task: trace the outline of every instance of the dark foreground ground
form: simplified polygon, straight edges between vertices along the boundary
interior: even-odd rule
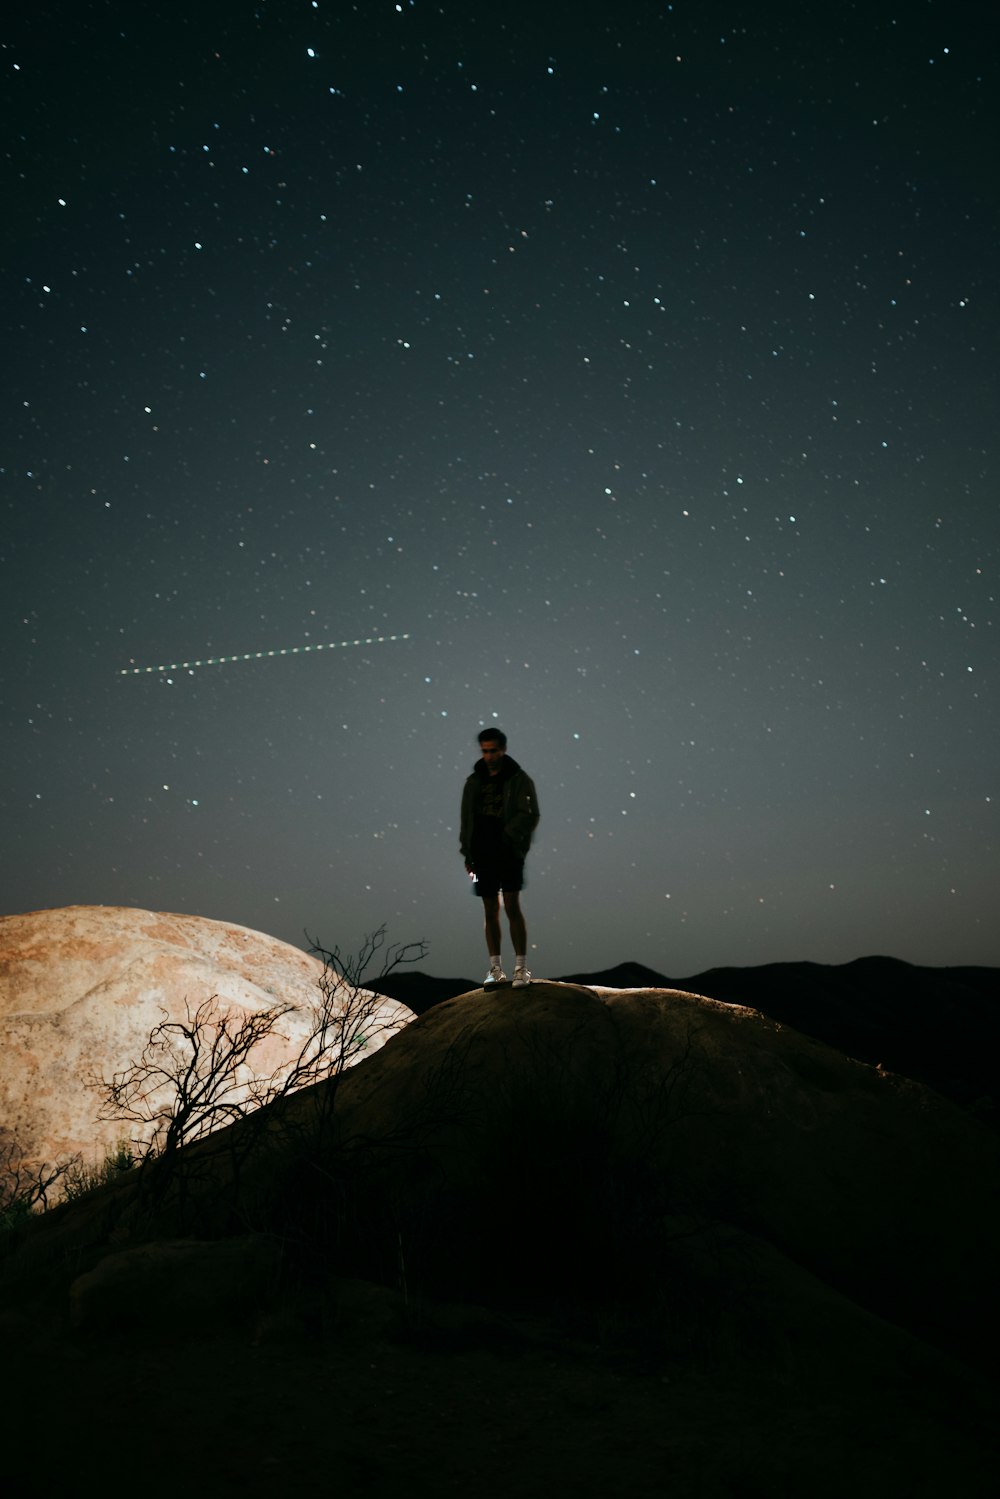
[[[790,1347],[760,1362],[743,1355],[669,1361],[635,1326],[571,1327],[550,1318],[405,1302],[398,1292],[357,1281],[334,1283],[327,1295],[287,1296],[267,1313],[248,1306],[243,1322],[197,1335],[164,1323],[152,1304],[145,1326],[73,1333],[59,1304],[8,1306],[1,1321],[7,1473],[19,1495],[130,1490],[152,1496],[179,1491],[217,1495],[350,1493],[377,1496],[543,1496],[670,1495],[676,1499],[919,1496],[969,1499],[994,1493],[996,1453],[990,1438],[996,1392],[944,1357],[937,1369],[920,1359],[910,1374],[887,1384],[861,1364],[804,1368]]]

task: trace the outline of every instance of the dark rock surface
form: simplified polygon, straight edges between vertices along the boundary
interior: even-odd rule
[[[718,968],[684,979],[672,979],[630,961],[603,972],[566,975],[562,982],[617,988],[669,988],[700,994],[730,1003],[750,1006],[849,1055],[920,1080],[995,1122],[997,1089],[995,1059],[1000,1049],[1000,970],[984,967],[920,967],[887,957],[872,956],[841,965],[782,963],[750,968]],[[398,972],[387,978],[383,991],[418,1013],[478,986],[462,978],[437,979],[421,972]]]
[[[521,1496],[675,1495],[677,1499],[730,1499],[734,1495],[986,1499],[996,1468],[994,1337],[1000,1252],[1000,1143],[981,1121],[921,1084],[855,1060],[751,1008],[665,988],[537,984],[476,991],[436,1004],[334,1084],[322,1084],[179,1153],[160,1197],[155,1174],[54,1210],[0,1246],[0,1327],[11,1377],[5,1412],[27,1462],[43,1461],[46,1485],[93,1487],[109,1466],[141,1473],[146,1494],[173,1493],[193,1471],[213,1493],[322,1492],[332,1476],[366,1494]],[[45,1444],[56,1411],[60,1442]]]
[[[553,1277],[598,1260],[611,1273],[627,1275],[636,1246],[655,1240],[654,1220],[689,1218],[765,1242],[811,1275],[917,1332],[938,1334],[955,1349],[974,1341],[995,1295],[993,1265],[1000,1260],[1000,1147],[993,1133],[948,1101],[914,1082],[850,1058],[752,1009],[669,989],[604,990],[540,981],[523,992],[504,986],[446,1001],[412,1023],[376,1057],[344,1079],[338,1104],[344,1127],[371,1142],[394,1139],[402,1121],[421,1122],[421,1155],[407,1155],[390,1189],[397,1214],[429,1192],[455,1216],[450,1238],[460,1263],[506,1262],[497,1245],[509,1238],[508,1263],[528,1236],[534,1247],[534,1276],[549,1255]],[[581,1236],[574,1246],[572,1224],[581,1213]]]

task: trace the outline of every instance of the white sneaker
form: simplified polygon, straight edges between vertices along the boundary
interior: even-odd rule
[[[482,986],[485,987],[502,982],[506,982],[507,977],[500,964],[492,964]]]
[[[512,987],[525,987],[529,985],[531,980],[531,975],[529,970],[523,965],[517,965],[515,968]]]

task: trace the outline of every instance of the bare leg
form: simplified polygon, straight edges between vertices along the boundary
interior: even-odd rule
[[[484,895],[482,898],[484,914],[484,929],[488,954],[492,956],[500,953],[501,947],[501,933],[499,911],[499,895]]]
[[[508,918],[515,955],[525,955],[527,950],[527,941],[525,920],[520,908],[518,891],[504,892],[504,907]],[[499,932],[499,919],[497,915],[497,926]]]

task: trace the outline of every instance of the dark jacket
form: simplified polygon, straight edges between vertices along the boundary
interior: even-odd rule
[[[528,852],[533,832],[539,821],[537,798],[533,781],[512,757],[504,755],[499,771],[503,800],[503,842],[522,860]],[[468,863],[472,855],[476,815],[482,787],[491,779],[485,763],[481,758],[465,782],[461,805],[460,846],[463,859]]]

